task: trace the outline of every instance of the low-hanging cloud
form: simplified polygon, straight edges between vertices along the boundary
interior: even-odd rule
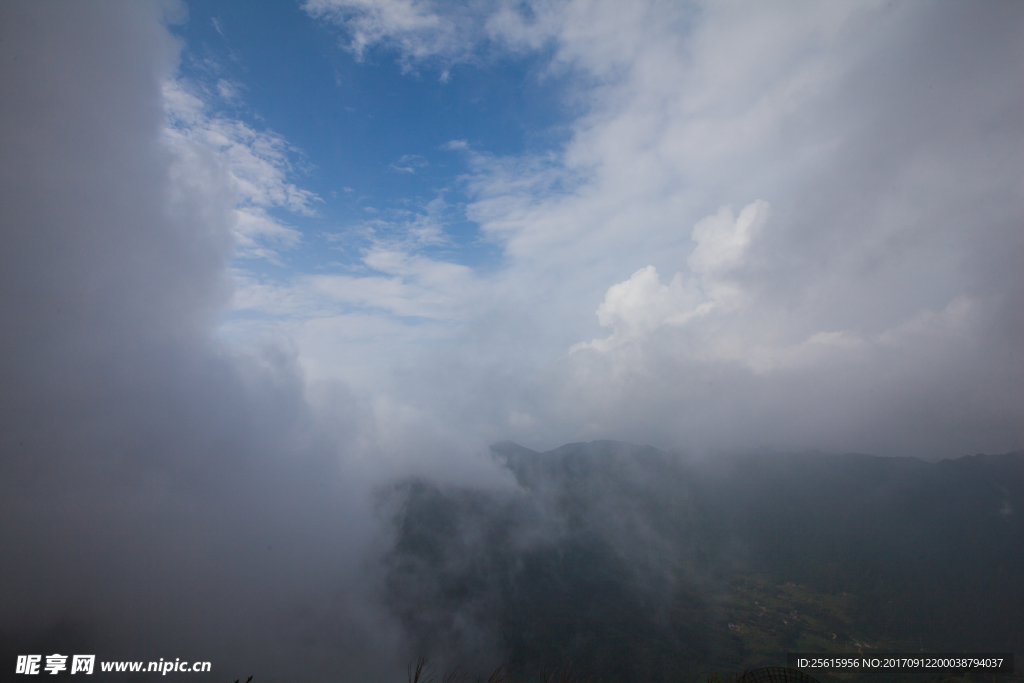
[[[237,251],[252,257],[252,221],[264,221],[260,233],[288,241],[288,229],[262,212],[279,206],[310,213],[316,198],[292,185],[279,138],[199,113],[183,122],[182,92],[166,85],[174,77],[180,47],[165,22],[182,19],[182,6],[132,2],[90,4],[11,2],[0,8],[3,98],[0,117],[0,186],[5,245],[0,256],[1,326],[0,531],[6,546],[0,565],[0,639],[6,663],[19,653],[95,653],[103,660],[210,660],[218,678],[317,679],[340,670],[361,678],[403,668],[401,634],[373,602],[374,571],[365,565],[366,551],[381,541],[372,516],[374,482],[388,477],[375,463],[372,429],[360,423],[365,406],[337,383],[319,389],[337,409],[328,420],[309,406],[301,370],[288,343],[269,339],[243,350],[218,340],[218,319],[231,300],[228,264]]]

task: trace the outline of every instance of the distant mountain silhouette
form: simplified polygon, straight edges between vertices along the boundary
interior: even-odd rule
[[[496,657],[529,674],[569,663],[599,680],[652,681],[687,680],[707,672],[783,663],[786,650],[828,647],[849,651],[872,646],[929,651],[1024,651],[1024,452],[971,456],[932,464],[913,459],[829,454],[719,455],[698,460],[623,442],[572,443],[542,454],[507,441],[491,447],[496,457],[516,478],[518,490],[490,491],[443,486],[424,480],[408,480],[393,491],[396,543],[386,559],[386,600],[425,655],[485,669]]]

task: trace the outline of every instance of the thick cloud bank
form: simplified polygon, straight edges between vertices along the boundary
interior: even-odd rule
[[[4,240],[0,255],[0,348],[0,532],[4,548],[0,562],[0,628],[5,672],[16,654],[95,653],[101,658],[211,660],[217,681],[255,673],[285,680],[310,680],[338,670],[343,659],[352,675],[391,645],[388,628],[362,612],[361,592],[354,591],[367,532],[364,480],[356,463],[341,471],[346,424],[319,427],[304,398],[303,382],[290,353],[271,346],[259,354],[241,354],[213,341],[214,323],[231,294],[227,276],[240,191],[223,161],[167,142],[163,85],[175,70],[179,50],[158,7],[148,3],[7,2],[0,7],[2,108],[0,123],[0,199]]]

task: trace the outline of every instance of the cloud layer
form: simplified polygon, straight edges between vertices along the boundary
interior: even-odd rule
[[[306,10],[341,27],[364,50],[394,50],[406,66],[446,70],[459,62],[483,64],[496,51],[513,55],[545,48],[551,55],[545,78],[566,77],[566,101],[580,111],[565,145],[540,155],[497,157],[456,140],[469,165],[467,215],[505,256],[501,269],[475,276],[476,308],[460,295],[438,296],[451,312],[428,317],[458,322],[439,349],[410,327],[388,354],[418,354],[402,370],[396,400],[410,403],[448,383],[426,367],[460,368],[455,395],[487,386],[487,401],[465,412],[454,394],[418,407],[491,438],[512,437],[545,446],[583,438],[627,437],[673,448],[817,448],[937,457],[1015,447],[1021,442],[1022,359],[1012,331],[1020,329],[1021,188],[1020,47],[1011,27],[1021,27],[1020,11],[1008,3],[965,14],[953,7],[877,3],[749,8],[728,5],[577,2],[450,6],[443,2],[309,3]],[[310,364],[327,347],[309,325],[294,319],[291,329]]]

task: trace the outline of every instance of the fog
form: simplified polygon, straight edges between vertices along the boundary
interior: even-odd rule
[[[181,163],[162,142],[162,83],[175,69],[179,46],[165,28],[161,7],[144,3],[4,3],[3,11],[3,228],[3,476],[3,623],[5,659],[39,649],[131,658],[213,660],[218,679],[260,673],[297,676],[336,667],[349,647],[360,653],[345,664],[353,671],[391,645],[386,624],[369,637],[359,615],[363,600],[352,592],[371,533],[367,504],[371,480],[357,461],[341,467],[356,430],[335,420],[326,429],[309,408],[294,357],[280,347],[245,355],[213,340],[214,323],[231,295],[226,269],[233,250],[230,230],[234,196],[213,162],[205,176],[177,174]]]
[[[494,272],[445,269],[408,246],[376,245],[365,259],[410,287],[397,316],[423,316],[423,325],[294,311],[283,324],[224,334],[223,316],[251,290],[231,265],[239,249],[266,255],[238,238],[241,190],[224,158],[178,135],[186,128],[169,120],[167,98],[184,48],[171,31],[189,15],[178,3],[5,2],[0,7],[0,403],[0,629],[6,666],[16,653],[96,653],[101,659],[212,659],[216,680],[380,680],[399,677],[423,647],[383,599],[389,574],[382,567],[396,534],[389,494],[417,477],[508,499],[521,489],[486,447],[506,438],[543,450],[571,441],[612,438],[689,452],[804,449],[937,458],[1020,449],[1024,443],[1024,196],[1024,47],[1020,4],[915,4],[839,9],[708,7],[660,18],[660,9],[622,11],[596,3],[539,3],[528,26],[502,3],[475,16],[415,2],[418,13],[455,17],[450,22],[394,23],[386,8],[363,12],[332,2],[307,4],[312,20],[335,23],[354,52],[381,43],[416,68],[462,64],[485,38],[510,54],[554,46],[551,70],[579,80],[584,111],[553,158],[502,158],[467,147],[469,216],[504,255]],[[352,283],[299,274],[276,292],[303,301],[316,286],[345,301]],[[630,537],[628,521],[605,509],[606,521],[615,539]],[[547,523],[529,522],[521,533],[529,541]],[[478,649],[482,661],[500,658],[500,646]]]

